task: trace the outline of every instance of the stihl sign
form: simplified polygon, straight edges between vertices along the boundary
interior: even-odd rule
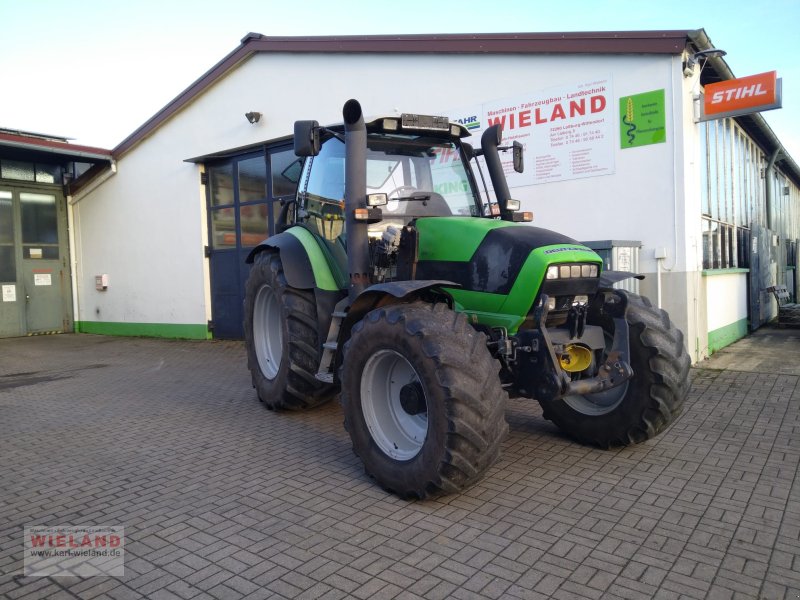
[[[700,120],[708,120],[730,116],[734,116],[769,110],[781,107],[781,80],[777,78],[776,71],[705,85],[703,104],[703,115]]]

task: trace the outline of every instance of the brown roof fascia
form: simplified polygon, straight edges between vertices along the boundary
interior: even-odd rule
[[[686,47],[689,30],[669,30],[664,31],[580,32],[548,33],[444,34],[348,36],[272,37],[250,32],[243,38],[240,45],[114,148],[111,152],[117,160],[229,71],[255,53],[262,52],[303,53],[424,53],[477,54],[491,53],[506,54],[569,53],[618,53],[679,54]]]
[[[35,149],[40,148],[44,150],[57,151],[61,151],[65,154],[73,156],[89,155],[95,157],[111,160],[111,150],[59,141],[6,133],[0,133],[0,145],[7,144],[11,146],[22,147],[29,149]]]
[[[654,53],[674,54],[682,52],[686,45],[688,30],[671,31],[528,33],[465,34],[374,36],[262,37],[253,39],[251,43],[256,50],[262,52],[321,52],[418,53],[458,53],[471,54],[494,53],[520,53],[524,54],[553,53]]]
[[[72,196],[76,195],[79,191],[85,187],[94,179],[111,168],[108,164],[96,164],[91,167],[78,178],[68,183],[66,187],[68,195]]]

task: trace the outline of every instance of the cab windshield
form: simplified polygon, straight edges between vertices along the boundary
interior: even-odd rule
[[[387,193],[390,202],[382,209],[386,218],[404,217],[409,219],[424,216],[478,216],[478,206],[459,150],[453,142],[440,139],[402,135],[373,135],[368,137],[367,170],[367,193]]]
[[[401,226],[418,217],[439,216],[480,216],[480,204],[476,197],[459,149],[454,142],[444,139],[417,135],[369,134],[367,158],[367,194],[387,193],[388,203],[381,207],[384,218],[382,222],[370,226],[370,235],[377,235],[389,225]],[[331,138],[324,143],[319,154],[307,162],[300,182],[307,181],[301,200],[304,215],[300,218],[330,241],[342,232],[345,170],[345,146],[339,139]]]

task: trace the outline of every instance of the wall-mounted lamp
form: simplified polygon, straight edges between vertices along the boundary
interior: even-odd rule
[[[693,75],[694,71],[694,66],[703,58],[703,63],[701,67],[701,72],[709,58],[714,58],[726,56],[727,52],[723,50],[715,48],[709,48],[690,55],[684,60],[683,67],[683,71],[684,77],[689,77]]]
[[[262,117],[262,113],[254,111],[250,111],[252,112],[247,112],[245,115],[249,123],[254,124],[258,123]]]

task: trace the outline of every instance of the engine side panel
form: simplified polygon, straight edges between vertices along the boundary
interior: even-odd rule
[[[595,252],[572,239],[561,234],[537,227],[495,220],[460,218],[439,218],[417,220],[417,261],[414,266],[414,277],[420,279],[447,279],[461,284],[461,289],[449,289],[458,310],[469,314],[472,321],[493,327],[504,327],[512,332],[516,331],[528,314],[534,301],[540,293],[548,266],[561,263],[592,263],[602,267],[602,260]]]

